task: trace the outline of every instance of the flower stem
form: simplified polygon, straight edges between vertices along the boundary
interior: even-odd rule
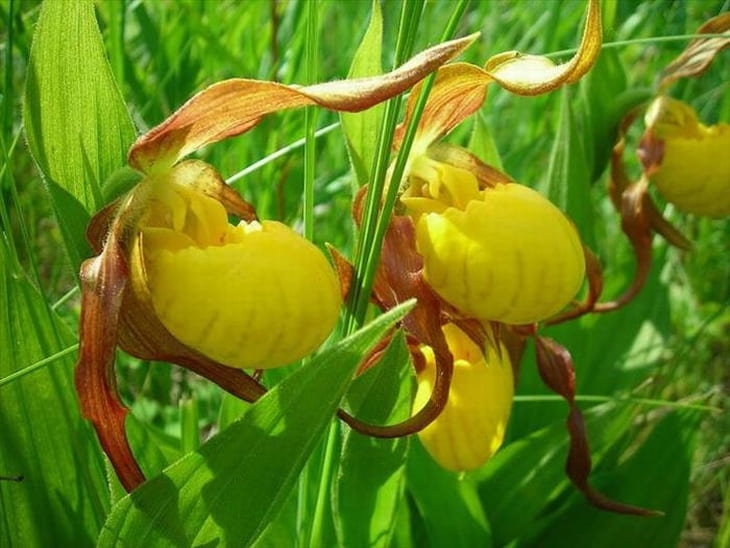
[[[348,318],[347,329],[349,333],[356,326],[362,324],[366,313],[370,294],[379,262],[382,244],[394,207],[400,182],[403,176],[420,118],[424,109],[435,78],[434,72],[425,79],[395,163],[389,184],[386,190],[385,183],[386,171],[398,112],[399,98],[393,99],[387,103],[382,130],[378,142],[378,152],[373,170],[373,181],[368,190],[363,223],[358,243],[355,270],[355,289],[352,293],[350,303],[351,314]],[[452,38],[469,0],[459,0],[456,5],[440,41],[446,41]],[[405,47],[412,48],[420,13],[419,9],[419,17],[413,17],[410,32],[404,39]],[[387,193],[383,201],[383,190]]]

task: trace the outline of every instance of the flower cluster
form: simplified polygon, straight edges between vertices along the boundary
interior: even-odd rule
[[[590,459],[582,416],[575,403],[574,371],[569,353],[556,342],[538,335],[538,322],[552,321],[571,304],[594,264],[571,220],[542,195],[483,162],[466,150],[437,142],[481,106],[492,83],[516,94],[539,95],[580,79],[593,65],[602,45],[599,1],[589,0],[582,38],[575,56],[559,66],[544,57],[507,52],[494,55],[483,67],[462,63],[440,66],[466,48],[475,36],[436,45],[387,75],[301,87],[238,79],[219,82],[197,95],[156,128],[140,137],[129,152],[129,164],[141,173],[138,185],[94,217],[87,233],[98,256],[84,263],[80,356],[75,378],[84,415],[91,420],[124,486],[131,490],[145,480],[126,440],[123,421],[127,411],[116,392],[113,369],[116,345],[138,357],[174,362],[203,375],[240,398],[254,402],[266,389],[242,370],[282,366],[305,357],[321,345],[333,329],[352,277],[352,266],[333,249],[334,270],[319,249],[282,224],[258,219],[254,208],[224,183],[212,166],[183,158],[201,147],[247,131],[269,112],[310,105],[355,113],[414,87],[393,145],[396,151],[402,147],[426,75],[437,70],[434,84],[418,123],[403,179],[389,181],[398,196],[397,208],[388,225],[371,300],[384,311],[414,297],[417,305],[402,319],[419,384],[411,417],[393,427],[366,424],[342,410],[339,416],[357,431],[376,436],[392,437],[416,433],[435,460],[450,470],[472,470],[484,464],[501,446],[511,409],[515,374],[528,336],[534,338],[540,375],[548,387],[568,401],[571,444],[566,473],[595,506],[640,515],[648,511],[609,501],[589,485]],[[353,208],[356,223],[361,223],[363,189]],[[378,360],[371,355],[364,360],[370,367]]]

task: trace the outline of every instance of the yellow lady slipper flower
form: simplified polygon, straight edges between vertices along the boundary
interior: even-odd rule
[[[422,155],[414,160],[410,172],[410,186],[401,198],[416,225],[417,247],[424,260],[424,276],[432,288],[444,299],[467,317],[513,324],[522,324],[540,321],[558,312],[569,303],[581,286],[585,271],[584,255],[580,239],[573,225],[560,210],[536,191],[515,183],[501,183],[480,190],[478,179],[472,172]]]
[[[510,413],[513,397],[513,374],[508,352],[503,344],[499,343],[499,351],[489,342],[485,350],[480,349],[460,328],[453,324],[445,324],[443,330],[449,348],[454,357],[454,371],[447,403],[439,416],[429,425],[418,433],[419,438],[432,457],[444,468],[455,471],[469,471],[481,466],[501,447]],[[425,358],[425,367],[418,375],[418,388],[414,403],[414,409],[420,409],[428,400],[433,388],[436,368],[434,354],[430,347],[422,347]]]
[[[730,147],[730,124],[723,123],[707,127],[700,122],[696,113],[688,104],[665,96],[656,99],[647,111],[645,121],[652,137],[663,142],[663,155],[658,167],[650,173],[651,180],[665,199],[684,212],[717,218],[730,215],[730,162],[727,158]]]
[[[164,327],[183,344],[225,365],[242,368],[266,368],[284,365],[308,355],[324,341],[337,321],[341,300],[338,280],[324,254],[314,245],[283,224],[271,221],[230,224],[224,205],[183,181],[192,162],[182,162],[166,174],[149,176],[143,183],[148,208],[141,219],[136,245],[140,247],[144,274],[154,310]]]

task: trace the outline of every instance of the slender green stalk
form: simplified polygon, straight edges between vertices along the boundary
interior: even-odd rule
[[[316,134],[315,130],[317,115],[316,107],[306,107],[305,112],[304,163],[303,218],[304,237],[311,241],[314,237],[314,193],[316,154]],[[307,9],[306,42],[305,47],[306,69],[306,82],[311,85],[317,81],[318,25],[318,0],[308,0]],[[312,535],[321,535],[321,531],[316,528],[317,521],[315,516],[314,524],[310,530],[308,524],[309,509],[307,505],[311,460],[303,468],[298,481],[297,520],[297,530],[300,544],[307,536],[307,530]]]
[[[355,287],[360,290],[355,292],[350,304],[354,308],[348,330],[363,322],[367,309],[370,293],[380,259],[382,244],[394,207],[400,182],[403,176],[412,144],[415,136],[419,121],[424,109],[435,78],[434,72],[424,82],[396,160],[384,200],[382,200],[387,156],[377,156],[377,161],[386,158],[382,163],[377,163],[373,171],[376,175],[373,180],[380,184],[374,187],[372,195],[373,200],[368,202],[368,206],[363,223],[363,245],[361,254],[358,258],[365,257],[360,263],[356,263],[356,278],[359,282]],[[466,8],[469,0],[459,0],[455,8],[440,41],[445,41],[451,39]],[[388,141],[388,150],[392,142],[392,132]],[[411,33],[411,41],[415,34],[415,26]],[[366,234],[365,228],[370,229]],[[386,121],[388,115],[386,109]],[[380,145],[384,142],[379,140]]]
[[[242,170],[227,178],[226,183],[230,185],[250,174],[257,171],[277,159],[297,150],[305,145],[307,139],[304,137],[293,142],[283,147],[261,159],[251,164]],[[340,126],[340,122],[333,123],[321,128],[314,133],[314,137],[318,138],[332,132]]]
[[[52,310],[55,311],[62,306],[78,293],[80,289],[79,286],[74,286],[54,303],[51,307]]]
[[[346,333],[351,333],[363,322],[364,312],[358,303],[368,299],[371,287],[362,284],[368,267],[369,251],[373,246],[378,216],[385,183],[385,179],[394,134],[396,127],[400,104],[400,96],[387,101],[379,135],[372,170],[372,180],[368,187],[360,230],[356,247],[355,264],[355,278],[347,308]],[[417,23],[423,8],[423,1],[403,1],[397,41],[394,65],[398,66],[410,55],[411,51],[408,46],[412,47]]]
[[[303,215],[304,236],[309,240],[313,240],[314,230],[314,202],[315,156],[316,141],[315,139],[316,111],[315,107],[306,107],[305,113],[304,176]],[[317,78],[318,24],[317,10],[318,6],[317,0],[310,0],[307,4],[308,9],[306,33],[306,79],[309,84],[315,83]]]
[[[638,38],[603,43],[601,49],[611,49],[640,44],[651,44],[676,41],[685,41],[700,38],[727,37],[727,33],[723,34],[717,33],[709,34],[689,34],[666,36]],[[578,48],[571,48],[545,54],[545,57],[558,57],[575,54]]]
[[[615,396],[593,395],[576,395],[575,399],[576,401],[600,403],[611,402],[646,405],[654,407],[666,407],[690,409],[712,412],[720,412],[723,410],[717,407],[693,403],[647,398]],[[519,395],[514,397],[514,401],[523,403],[542,402],[551,402],[562,403],[566,400],[561,396],[555,395]]]
[[[17,371],[1,379],[0,380],[0,387],[15,381],[48,365],[78,350],[80,344],[76,343],[31,365]]]

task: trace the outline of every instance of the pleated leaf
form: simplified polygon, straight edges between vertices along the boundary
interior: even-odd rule
[[[576,225],[584,243],[590,247],[595,248],[594,216],[590,193],[590,173],[583,146],[583,138],[576,121],[571,102],[571,88],[565,87],[562,92],[558,131],[551,154],[547,177],[547,190],[548,198],[568,215]]]
[[[89,215],[104,205],[100,186],[115,170],[124,164],[126,151],[134,140],[135,130],[111,72],[95,17],[93,0],[51,1],[43,3],[32,45],[25,91],[24,122],[29,147],[50,192],[65,242],[75,268],[88,252],[83,236]]]

